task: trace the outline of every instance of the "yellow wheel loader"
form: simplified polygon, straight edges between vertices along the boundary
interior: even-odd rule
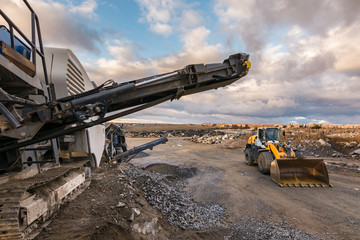
[[[328,172],[324,162],[322,159],[314,159],[304,158],[301,152],[299,152],[289,146],[285,143],[280,143],[281,128],[272,127],[270,128],[258,128],[257,134],[250,137],[244,149],[245,159],[245,163],[250,166],[257,164],[260,172],[264,174],[270,174],[273,181],[277,183],[281,187],[285,186],[306,187],[331,187],[329,181]],[[285,132],[282,133],[285,137]]]

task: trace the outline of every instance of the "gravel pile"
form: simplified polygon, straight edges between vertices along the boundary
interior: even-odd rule
[[[239,137],[236,135],[228,134],[212,136],[208,134],[206,134],[201,136],[195,135],[187,139],[193,142],[199,143],[210,144],[219,144],[228,139],[231,140],[237,139]]]
[[[230,229],[224,239],[266,239],[289,240],[319,240],[324,239],[308,233],[306,233],[298,229],[294,228],[288,223],[286,221],[282,223],[274,223],[263,220],[259,221],[252,219],[249,221],[233,224],[227,229]],[[332,239],[331,237],[326,239]]]
[[[213,129],[206,130],[202,129],[204,130],[173,130],[153,131],[128,131],[127,130],[126,135],[130,137],[186,137],[201,136],[206,135],[210,136],[225,135],[225,133],[223,132],[212,130]]]
[[[187,140],[198,143],[209,144],[219,144],[226,140],[231,140],[238,139],[245,136],[244,132],[240,131],[233,133],[227,133],[222,131],[209,129],[210,130],[175,130],[151,131],[143,131],[139,132],[135,131],[131,131],[127,132],[127,136],[132,137],[151,137],[155,138],[166,137],[183,137]]]
[[[153,206],[164,214],[169,223],[183,229],[202,230],[220,226],[220,220],[224,212],[224,208],[218,204],[206,203],[198,203],[193,200],[190,194],[182,190],[186,184],[186,179],[181,179],[170,174],[161,174],[149,172],[135,167],[130,164],[123,172],[128,175],[133,183],[144,192],[145,199]]]
[[[325,135],[325,130],[321,130],[317,131],[313,130],[305,131],[293,129],[287,129],[286,142],[291,142],[290,146],[291,146],[300,151],[306,156],[323,157],[331,157],[338,158],[349,157],[360,160],[360,140],[353,140],[360,135],[360,131],[348,130],[327,130]],[[198,143],[209,144],[221,144],[226,140],[247,140],[251,135],[256,133],[254,129],[220,129],[205,129],[193,130],[185,129],[183,130],[172,130],[150,131],[128,131],[126,136],[133,137],[183,137],[188,140]]]
[[[342,157],[346,156],[344,154],[337,151],[332,148],[331,145],[321,145],[321,144],[314,140],[310,140],[309,142],[304,142],[298,145],[292,144],[290,145],[299,151],[303,153],[303,155],[307,156],[322,157]]]
[[[150,205],[161,211],[171,225],[179,227],[181,229],[194,230],[223,229],[225,233],[224,239],[254,239],[303,240],[314,240],[323,239],[293,227],[292,225],[284,221],[283,223],[275,223],[263,220],[250,219],[249,221],[241,220],[235,223],[230,223],[226,222],[226,215],[225,210],[221,205],[210,203],[198,203],[193,200],[190,194],[182,190],[186,184],[186,179],[180,178],[171,174],[162,174],[150,172],[136,167],[130,164],[123,164],[122,171],[129,176],[129,181],[137,188],[141,189],[144,193],[144,197]]]
[[[337,146],[333,143],[331,143],[329,139],[324,140],[322,139],[307,139],[305,140],[298,140],[290,141],[290,146],[291,146],[300,151],[306,156],[323,157],[331,157],[336,158],[351,157],[355,159],[360,159],[360,148],[358,152],[357,151],[358,142],[345,143],[341,144],[341,147]],[[354,151],[350,152],[352,149],[356,149]]]

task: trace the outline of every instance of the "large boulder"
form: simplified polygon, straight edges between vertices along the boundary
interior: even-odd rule
[[[350,155],[360,155],[360,149],[358,149],[350,153]]]

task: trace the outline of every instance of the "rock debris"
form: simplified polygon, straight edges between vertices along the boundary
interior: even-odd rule
[[[223,207],[217,204],[211,203],[198,203],[193,200],[190,194],[183,190],[186,184],[186,179],[181,179],[177,177],[168,179],[169,175],[149,172],[135,167],[129,164],[124,172],[130,176],[130,181],[134,182],[136,186],[144,192],[144,196],[148,203],[163,213],[169,223],[183,229],[188,229],[201,230],[220,226],[221,222],[221,218],[225,211]]]

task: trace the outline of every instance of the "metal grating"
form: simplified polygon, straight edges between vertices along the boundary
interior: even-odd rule
[[[75,65],[71,59],[68,59],[67,69],[66,78],[67,87],[68,93],[69,95],[73,95],[81,93],[85,91],[85,85],[84,80],[82,76],[82,74],[78,67]]]

